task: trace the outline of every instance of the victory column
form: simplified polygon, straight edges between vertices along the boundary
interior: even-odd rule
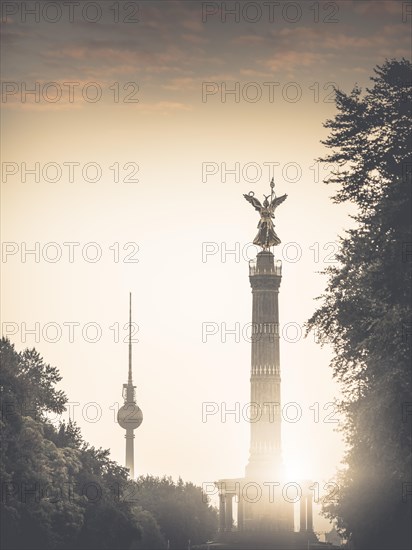
[[[272,548],[307,548],[310,541],[317,540],[313,533],[311,498],[305,494],[301,501],[301,533],[294,533],[294,504],[282,494],[281,415],[279,332],[279,315],[278,296],[282,273],[281,261],[275,258],[270,248],[282,243],[274,230],[274,210],[288,198],[286,194],[276,198],[272,177],[270,195],[264,197],[263,205],[251,192],[243,196],[259,213],[258,233],[252,243],[262,248],[257,257],[249,262],[249,279],[252,289],[252,317],[250,431],[250,452],[244,478],[218,480],[216,484],[219,491],[219,538],[227,549],[247,545],[256,549],[261,545]],[[233,525],[233,500],[237,501],[237,526]]]

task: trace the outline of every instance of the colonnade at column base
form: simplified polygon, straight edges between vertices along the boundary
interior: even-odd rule
[[[233,479],[222,479],[215,483],[219,491],[220,508],[219,513],[219,528],[218,543],[228,545],[227,549],[231,548],[260,549],[301,550],[307,550],[309,543],[315,544],[319,541],[313,532],[312,515],[312,501],[310,493],[304,490],[300,503],[300,531],[294,532],[294,503],[286,499],[279,487],[279,483],[264,481],[246,477]],[[236,519],[233,518],[235,510]],[[227,547],[221,546],[222,550]]]
[[[263,534],[267,533],[269,538],[275,533],[286,533],[294,531],[294,510],[293,503],[285,501],[279,488],[279,483],[249,478],[238,478],[236,479],[223,479],[215,483],[219,491],[219,532],[222,534],[236,531],[237,533],[246,532]],[[234,521],[233,515],[234,507],[236,507],[236,520]]]

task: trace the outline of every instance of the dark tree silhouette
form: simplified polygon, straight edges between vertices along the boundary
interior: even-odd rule
[[[1,442],[0,468],[2,493],[1,504],[1,547],[5,549],[79,550],[97,549],[160,550],[166,548],[165,535],[173,542],[172,548],[179,548],[181,539],[186,549],[188,537],[203,543],[216,527],[216,513],[203,498],[201,489],[192,485],[148,478],[137,483],[128,479],[127,470],[109,459],[109,451],[90,447],[82,438],[79,428],[73,423],[61,423],[57,429],[47,418],[47,412],[63,412],[67,399],[63,392],[54,387],[61,380],[57,369],[46,364],[35,349],[17,353],[10,341],[3,338],[0,342]],[[134,498],[136,487],[141,492],[141,499]],[[148,486],[153,488],[149,499]]]
[[[412,241],[411,228],[411,134],[412,66],[406,59],[388,61],[375,69],[372,88],[367,88],[365,96],[357,86],[349,95],[336,90],[337,115],[334,120],[328,120],[324,125],[332,131],[324,144],[333,151],[320,161],[340,165],[329,181],[338,185],[335,202],[351,201],[357,205],[356,227],[346,232],[337,257],[338,265],[327,269],[328,283],[321,305],[308,322],[308,330],[316,329],[324,342],[332,342],[334,353],[332,362],[333,374],[341,384],[344,398],[340,405],[346,419],[343,430],[347,446],[344,469],[338,475],[340,490],[338,503],[325,505],[324,514],[336,520],[341,533],[351,538],[356,550],[409,549],[411,545],[410,515],[411,511],[411,280]]]
[[[202,492],[201,488],[189,483],[184,483],[180,477],[176,484],[170,477],[157,477],[148,476],[138,478],[134,491],[136,501],[145,509],[151,512],[158,522],[165,539],[169,541],[171,549],[187,549],[189,539],[192,545],[205,542],[216,534],[217,528],[217,511],[209,503],[209,498]]]

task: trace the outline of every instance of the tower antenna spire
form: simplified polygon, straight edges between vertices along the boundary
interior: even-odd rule
[[[123,384],[123,391],[124,405],[118,410],[117,417],[118,424],[126,431],[125,437],[126,441],[126,458],[125,465],[129,470],[129,474],[132,479],[134,478],[134,430],[139,427],[143,420],[143,415],[141,410],[136,403],[135,394],[135,388],[132,381],[132,296],[130,291],[129,294],[129,345],[128,349],[129,353],[128,378],[127,384]]]
[[[130,291],[129,294],[129,358],[128,377],[128,381],[131,385],[132,381],[132,343],[131,338],[132,316],[132,296]]]

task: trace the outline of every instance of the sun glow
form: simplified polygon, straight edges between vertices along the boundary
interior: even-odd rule
[[[311,479],[314,473],[314,469],[309,461],[305,461],[301,459],[294,457],[290,458],[286,456],[283,466],[281,474],[281,479],[286,483],[291,483],[293,482],[298,483],[303,480]]]

